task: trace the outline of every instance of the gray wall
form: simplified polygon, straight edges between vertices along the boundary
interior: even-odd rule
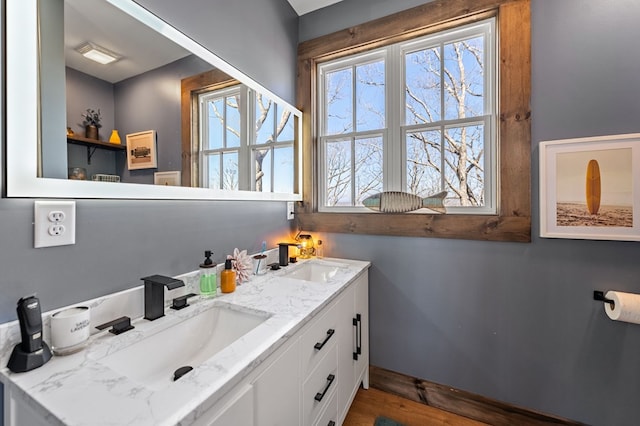
[[[66,157],[66,143],[64,123],[66,123],[65,110],[58,107],[59,102],[65,100],[64,47],[64,17],[62,0],[53,0],[40,4],[40,12],[45,16],[50,16],[52,20],[43,20],[40,30],[40,49],[43,59],[40,63],[41,69],[41,91],[40,95],[43,105],[49,106],[44,113],[40,124],[42,159],[42,176],[57,178],[67,178],[67,169],[65,165]]]
[[[580,241],[538,238],[538,144],[540,140],[597,135],[639,132],[640,61],[634,41],[640,39],[638,20],[640,5],[636,0],[622,0],[615,3],[594,0],[532,1],[532,162],[533,242],[529,244],[324,234],[327,254],[371,260],[370,302],[371,316],[371,364],[594,425],[637,425],[640,412],[637,399],[640,394],[640,326],[610,321],[605,315],[602,304],[592,301],[592,291],[612,289],[640,293],[640,249],[637,242]],[[377,8],[401,10],[414,5],[415,1],[349,0],[300,18],[300,39],[310,38],[370,19]]]
[[[290,103],[295,104],[295,90],[298,18],[295,12],[285,0],[243,0],[229,1],[191,0],[178,2],[184,6],[178,6],[176,0],[135,0],[140,4],[182,30],[189,36],[198,42],[213,41],[212,51],[274,93]]]
[[[197,269],[205,249],[213,249],[218,262],[235,247],[257,250],[265,238],[271,246],[290,231],[290,223],[285,220],[285,202],[264,202],[259,205],[249,202],[237,202],[81,200],[77,202],[77,232],[75,245],[40,249],[33,249],[33,200],[2,198],[0,204],[0,322],[16,320],[15,303],[20,297],[37,291],[44,311],[139,285],[139,278],[154,273],[174,275]],[[294,63],[297,37],[296,15],[285,0],[273,0],[257,3],[252,0],[225,1],[235,9],[234,23],[236,36],[243,40],[241,65],[248,74],[263,76],[261,82],[283,98],[293,100],[295,80]],[[198,41],[214,50],[221,44],[227,47],[234,44],[234,37],[216,38],[208,29],[230,25],[229,18],[220,13],[222,2],[185,0],[178,2],[165,2],[161,16],[183,16],[188,11],[196,20],[188,25],[202,35]],[[284,60],[257,61],[252,58],[262,58],[267,51]],[[268,35],[250,31],[253,27],[273,29]]]
[[[148,130],[155,130],[157,139],[158,165],[157,169],[128,170],[126,164],[126,155],[118,155],[118,174],[122,176],[124,182],[153,184],[155,172],[182,170],[181,119],[181,79],[209,70],[213,67],[199,58],[192,55],[162,67],[118,83],[114,87],[116,123],[123,143],[126,143],[126,134]]]
[[[115,128],[115,119],[114,88],[113,84],[69,67],[65,67],[66,81],[66,125],[72,129],[75,133],[81,136],[85,136],[85,129],[82,116],[88,109],[100,110],[102,127],[99,130],[99,138],[103,141],[108,141],[112,130]]]
[[[119,174],[123,182],[153,184],[155,171],[181,170],[181,79],[212,69],[211,65],[195,56],[191,55],[166,65],[114,84],[99,79],[67,67],[67,105],[68,117],[80,118],[87,108],[100,109],[103,126],[100,130],[100,139],[104,141],[108,140],[112,129],[118,129],[122,144],[126,144],[126,134],[148,130],[155,130],[157,137],[158,168],[128,171],[126,152],[95,149],[91,159],[91,165],[87,164],[87,147],[71,144],[68,148],[68,167],[83,167],[87,169],[88,178],[95,173]],[[69,124],[77,134],[84,136],[84,128],[79,118],[78,122]]]
[[[66,88],[66,125],[72,129],[76,135],[85,136],[82,114],[88,109],[100,110],[102,126],[99,130],[99,139],[107,142],[114,127],[115,114],[114,109],[114,90],[112,84],[66,66],[65,70],[66,78],[64,87]],[[125,155],[124,153],[102,149],[97,149],[93,152],[90,166],[87,161],[87,146],[68,144],[67,149],[67,167],[84,167],[87,172],[87,179],[91,179],[91,175],[96,173],[109,174],[117,174],[116,165],[116,157]]]

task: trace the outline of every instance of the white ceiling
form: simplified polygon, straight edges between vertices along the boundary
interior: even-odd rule
[[[318,9],[319,9],[339,2],[343,0],[288,0],[291,5],[297,13],[300,16]]]
[[[104,0],[65,0],[65,60],[67,66],[109,82],[114,83],[164,65],[189,55],[188,51],[170,41],[166,37],[138,22]],[[91,42],[114,52],[123,58],[108,65],[102,65],[85,58],[75,49],[86,42]]]
[[[188,51],[170,41],[155,31],[148,28],[104,0],[65,0],[65,62],[69,67],[111,83],[115,83],[131,77],[167,64],[189,55]],[[112,51],[121,56],[119,60],[106,66],[94,62],[85,58],[74,49],[87,42],[91,42]],[[299,16],[339,2],[343,0],[288,0]]]

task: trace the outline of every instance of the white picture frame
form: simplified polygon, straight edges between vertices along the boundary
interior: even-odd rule
[[[154,185],[175,186],[181,186],[181,171],[166,171],[164,172],[154,172]]]
[[[157,168],[157,150],[156,133],[154,129],[146,131],[128,134],[126,135],[127,155],[127,165],[129,170]]]
[[[556,238],[640,241],[640,167],[640,134],[617,135],[546,141],[541,142],[539,146],[540,202],[540,236],[546,238]]]

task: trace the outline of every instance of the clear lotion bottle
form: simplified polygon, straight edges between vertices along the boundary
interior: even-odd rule
[[[217,294],[217,282],[216,265],[211,259],[212,251],[208,250],[205,253],[205,258],[204,262],[200,266],[199,272],[200,278],[200,294],[205,297],[215,297]]]

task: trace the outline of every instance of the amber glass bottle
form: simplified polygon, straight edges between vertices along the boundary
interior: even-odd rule
[[[220,277],[221,278],[220,287],[222,293],[230,293],[236,290],[236,272],[232,268],[232,259],[225,259],[225,269],[221,272]]]

